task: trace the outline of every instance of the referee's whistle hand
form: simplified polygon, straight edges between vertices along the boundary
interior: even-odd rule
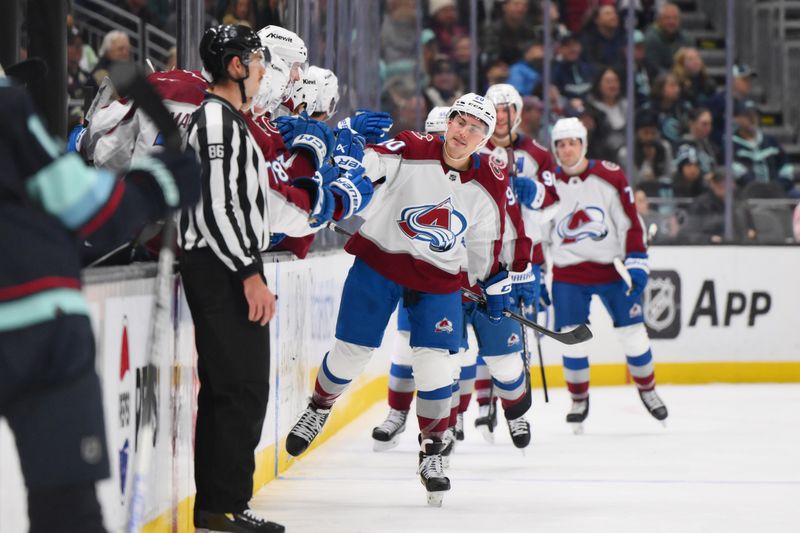
[[[276,303],[276,297],[265,284],[260,275],[256,274],[251,276],[244,281],[244,294],[249,306],[248,319],[253,322],[258,322],[261,326],[265,326],[273,317],[275,313]]]

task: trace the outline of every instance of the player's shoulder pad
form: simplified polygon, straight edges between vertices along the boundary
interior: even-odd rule
[[[595,160],[595,164],[591,173],[610,183],[618,188],[623,188],[629,184],[623,170],[618,164],[609,161],[601,160]]]

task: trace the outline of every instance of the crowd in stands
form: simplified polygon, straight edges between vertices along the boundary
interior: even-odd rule
[[[470,64],[474,47],[478,61],[478,93],[497,83],[511,83],[524,98],[521,131],[543,142],[547,137],[544,127],[562,117],[578,117],[589,130],[589,157],[611,160],[625,167],[627,160],[626,131],[628,117],[634,117],[633,172],[630,183],[649,198],[686,199],[687,213],[695,209],[724,213],[724,203],[717,202],[724,170],[725,93],[710,74],[693,40],[682,27],[680,7],[664,0],[552,0],[550,14],[553,54],[548,58],[544,46],[542,0],[478,0],[478,41],[473,43],[468,29],[470,2],[451,0],[382,0],[380,34],[381,107],[395,118],[393,132],[417,128],[432,107],[449,105],[470,89]],[[772,197],[800,197],[792,166],[779,142],[761,129],[758,105],[751,99],[756,70],[738,62],[733,69],[734,122],[733,127],[735,196],[742,199],[766,194]],[[125,32],[109,31],[96,54],[71,22],[68,37],[68,65],[71,120],[79,121],[85,93],[97,87],[111,62],[128,60],[131,46]],[[206,26],[229,22],[258,27],[280,23],[287,6],[286,0],[205,0]],[[118,6],[175,35],[175,0],[117,0]],[[626,92],[627,42],[624,22],[629,4],[635,8],[636,29],[633,33],[634,99],[629,103]],[[550,60],[551,87],[543,87],[544,63]],[[417,31],[418,2],[423,15],[422,33]],[[550,117],[544,118],[544,98],[549,102]],[[739,235],[753,235],[745,228]]]

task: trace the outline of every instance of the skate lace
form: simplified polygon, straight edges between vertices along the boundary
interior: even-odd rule
[[[523,435],[529,433],[529,426],[527,422],[524,417],[519,417],[519,418],[508,421],[510,432],[512,437]]]
[[[654,390],[640,392],[641,396],[646,405],[647,405],[648,409],[653,410],[664,406],[663,402]]]
[[[321,414],[309,407],[303,414],[293,430],[295,434],[310,442],[318,435],[321,430],[327,415]]]
[[[425,455],[419,467],[418,472],[427,479],[434,478],[444,477],[444,472],[443,459],[441,454]]]
[[[577,400],[572,402],[572,406],[570,410],[570,414],[582,414],[586,409],[586,400]]]
[[[251,509],[246,509],[239,514],[246,519],[251,525],[260,526],[266,526],[267,521],[253,513]]]
[[[405,423],[407,415],[407,412],[391,409],[387,417],[378,427],[378,429],[390,434]]]

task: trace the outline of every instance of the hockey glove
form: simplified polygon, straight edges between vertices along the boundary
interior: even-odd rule
[[[200,198],[200,169],[194,149],[188,148],[183,153],[165,152],[159,152],[150,156],[135,159],[126,175],[126,179],[142,187],[149,198],[157,198],[161,200],[150,205],[157,210],[152,214],[156,217],[161,216],[169,210],[194,206]]]
[[[333,132],[326,124],[310,118],[304,113],[296,117],[279,117],[276,121],[276,126],[280,132],[287,147],[291,150],[302,149],[310,152],[314,158],[316,168],[320,168],[330,154],[334,144]]]
[[[512,281],[508,271],[503,270],[486,280],[479,283],[484,293],[486,300],[486,307],[485,311],[491,321],[499,321],[503,316],[503,311],[507,309],[511,306],[511,301]]]
[[[345,219],[363,210],[369,203],[373,194],[373,185],[370,179],[364,175],[364,167],[360,165],[357,169],[344,173],[331,184],[331,191],[341,200],[342,210],[336,219],[339,220]]]
[[[365,109],[357,109],[355,115],[347,118],[339,122],[338,128],[343,129],[350,129],[364,136],[368,144],[376,144],[384,141],[388,139],[388,133],[393,124],[393,120],[390,114],[385,112],[376,112]]]
[[[648,254],[641,252],[632,252],[627,255],[624,264],[631,277],[632,285],[629,295],[632,299],[637,299],[641,297],[648,282],[649,274],[649,269]]]
[[[545,198],[545,187],[534,179],[521,176],[517,176],[514,181],[514,191],[520,204],[530,209],[536,209],[540,208]]]
[[[86,128],[82,124],[78,124],[71,130],[68,137],[67,148],[67,152],[75,152],[80,153],[81,142],[86,132]]]
[[[330,184],[335,180],[338,175],[338,168],[326,163],[312,177],[306,177],[297,179],[292,182],[292,186],[303,189],[308,192],[311,206],[309,217],[309,227],[316,228],[326,223],[332,218],[336,204],[333,194],[330,189]]]
[[[336,141],[333,153],[334,160],[337,166],[345,172],[354,170],[361,166],[361,162],[364,155],[364,138],[360,135],[346,128],[342,129],[335,129],[336,137]]]

